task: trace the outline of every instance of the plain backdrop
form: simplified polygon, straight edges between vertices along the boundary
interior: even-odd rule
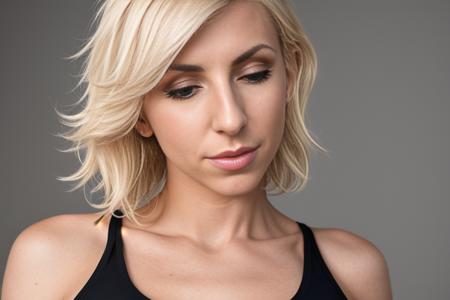
[[[300,0],[295,2],[296,11],[317,52],[319,64],[317,80],[308,107],[310,130],[319,143],[330,151],[329,157],[316,152],[311,159],[311,179],[302,193],[270,197],[271,202],[288,216],[314,227],[333,227],[346,229],[371,241],[382,251],[388,263],[395,299],[450,299],[450,217],[450,183],[450,118],[450,1],[429,0],[327,1]],[[0,86],[1,174],[0,264],[2,279],[8,253],[15,238],[24,228],[44,218],[59,214],[94,212],[84,199],[82,189],[69,194],[69,184],[58,181],[55,177],[69,175],[79,166],[74,154],[58,152],[68,144],[54,135],[64,129],[58,122],[54,108],[68,112],[67,107],[81,96],[81,89],[73,91],[82,62],[72,62],[62,59],[78,50],[82,41],[88,37],[90,23],[94,14],[94,1],[80,0],[75,1],[45,0],[35,1],[0,1]]]

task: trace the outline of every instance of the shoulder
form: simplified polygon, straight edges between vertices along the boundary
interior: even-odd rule
[[[3,282],[2,299],[43,299],[60,298],[66,292],[64,287],[73,282],[75,274],[74,270],[78,270],[84,268],[76,263],[88,259],[89,252],[85,249],[98,249],[97,253],[102,250],[100,245],[106,243],[106,222],[100,222],[96,227],[94,221],[100,217],[99,212],[90,214],[66,214],[54,216],[41,220],[30,225],[20,232],[12,244],[7,261]]]
[[[381,251],[370,241],[356,234],[344,229],[336,228],[312,228],[318,247],[325,262],[336,280],[346,294],[353,299],[363,299],[392,300],[392,295],[389,274],[387,263]]]

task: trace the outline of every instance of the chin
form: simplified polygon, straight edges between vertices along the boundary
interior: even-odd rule
[[[257,174],[254,172],[249,173],[232,174],[227,176],[223,176],[212,178],[209,182],[210,189],[215,190],[216,192],[225,196],[239,196],[248,194],[253,192],[259,189],[264,174]]]

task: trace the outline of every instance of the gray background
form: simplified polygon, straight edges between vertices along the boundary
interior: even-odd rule
[[[318,78],[309,105],[311,131],[321,144],[330,150],[330,157],[316,153],[311,160],[311,179],[303,193],[271,197],[272,203],[289,216],[315,227],[337,227],[349,230],[370,240],[384,253],[389,266],[395,299],[449,299],[450,253],[449,183],[450,173],[449,97],[450,93],[450,1],[427,0],[369,1],[306,1],[295,1],[297,14],[315,46],[319,60]],[[58,0],[32,1],[0,1],[1,129],[1,188],[0,265],[3,273],[10,246],[19,232],[34,222],[57,214],[93,212],[84,200],[82,189],[68,194],[69,185],[56,180],[57,176],[69,175],[79,164],[73,155],[57,152],[68,144],[53,135],[65,128],[58,124],[53,106],[68,113],[66,105],[76,102],[82,90],[71,91],[77,82],[76,74],[80,71],[81,62],[71,63],[61,58],[75,52],[89,33],[89,24],[93,16],[94,1],[64,1]]]

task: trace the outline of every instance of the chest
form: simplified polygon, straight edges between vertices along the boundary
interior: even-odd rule
[[[303,275],[303,257],[298,237],[292,237],[274,241],[260,241],[252,243],[233,243],[224,251],[217,253],[208,253],[197,249],[186,241],[148,240],[138,240],[131,237],[123,237],[123,257],[126,267],[127,274],[132,284],[140,293],[153,300],[176,299],[218,299],[272,299],[291,299],[298,289]]]

